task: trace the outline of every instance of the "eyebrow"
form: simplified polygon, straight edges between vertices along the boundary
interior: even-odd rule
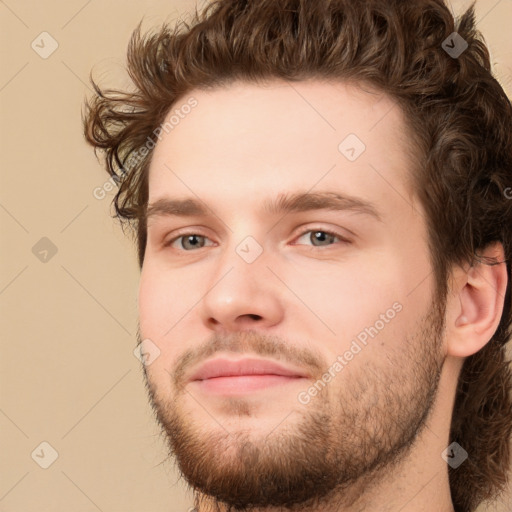
[[[320,210],[349,211],[370,216],[381,222],[382,218],[375,206],[366,200],[354,196],[331,192],[307,192],[306,193],[280,194],[277,198],[266,200],[263,204],[263,212],[268,215],[284,215],[294,212],[302,212]],[[177,216],[181,217],[196,216],[207,216],[212,212],[205,204],[195,198],[175,199],[164,197],[148,205],[145,216],[146,220],[157,217]]]

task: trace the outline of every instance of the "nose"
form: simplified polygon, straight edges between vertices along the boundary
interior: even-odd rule
[[[204,298],[201,302],[200,310],[204,324],[210,329],[219,332],[228,332],[244,330],[268,328],[278,324],[282,319],[284,314],[283,293],[279,282],[266,266],[265,258],[261,256],[256,262],[246,263],[236,254],[224,259],[208,282]]]

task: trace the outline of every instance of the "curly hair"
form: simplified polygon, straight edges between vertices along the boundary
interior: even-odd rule
[[[272,78],[293,81],[312,79],[342,81],[373,86],[395,100],[404,112],[416,158],[411,173],[415,191],[426,212],[430,254],[439,302],[446,297],[450,272],[455,264],[482,262],[489,265],[501,262],[482,260],[478,253],[495,240],[503,245],[508,278],[503,314],[494,336],[478,353],[466,358],[460,375],[451,422],[450,442],[457,441],[470,455],[458,469],[448,469],[453,504],[457,512],[472,512],[482,501],[498,498],[509,480],[510,446],[512,431],[512,373],[505,352],[512,325],[511,287],[512,201],[507,191],[512,183],[512,104],[491,71],[489,51],[475,23],[474,3],[456,20],[442,0],[315,0],[214,0],[201,13],[196,10],[191,23],[179,22],[142,35],[140,23],[133,33],[127,53],[127,69],[135,87],[134,91],[103,90],[91,79],[95,93],[85,104],[83,119],[85,139],[105,156],[105,168],[119,186],[114,199],[115,217],[130,228],[137,241],[139,265],[143,265],[147,237],[145,216],[148,198],[148,170],[154,146],[169,110],[194,89],[219,87],[236,80],[257,83]],[[467,44],[466,50],[455,58],[444,49],[455,31]]]

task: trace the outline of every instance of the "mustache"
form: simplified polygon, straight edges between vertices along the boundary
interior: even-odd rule
[[[184,349],[183,353],[179,355],[170,374],[176,389],[182,389],[185,384],[185,378],[191,368],[219,353],[246,354],[271,358],[284,363],[288,363],[309,370],[311,375],[318,376],[322,374],[328,366],[319,352],[315,352],[310,348],[300,347],[293,343],[288,342],[282,337],[252,330],[248,330],[222,334],[216,332],[198,346]],[[137,331],[137,339],[140,344],[142,338],[139,327]],[[182,343],[185,348],[187,343]]]

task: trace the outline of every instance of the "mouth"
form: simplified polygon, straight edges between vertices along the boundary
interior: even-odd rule
[[[208,393],[230,395],[244,394],[254,391],[301,382],[310,377],[304,370],[283,365],[270,360],[244,358],[239,360],[217,359],[206,362],[190,377],[189,383]]]

